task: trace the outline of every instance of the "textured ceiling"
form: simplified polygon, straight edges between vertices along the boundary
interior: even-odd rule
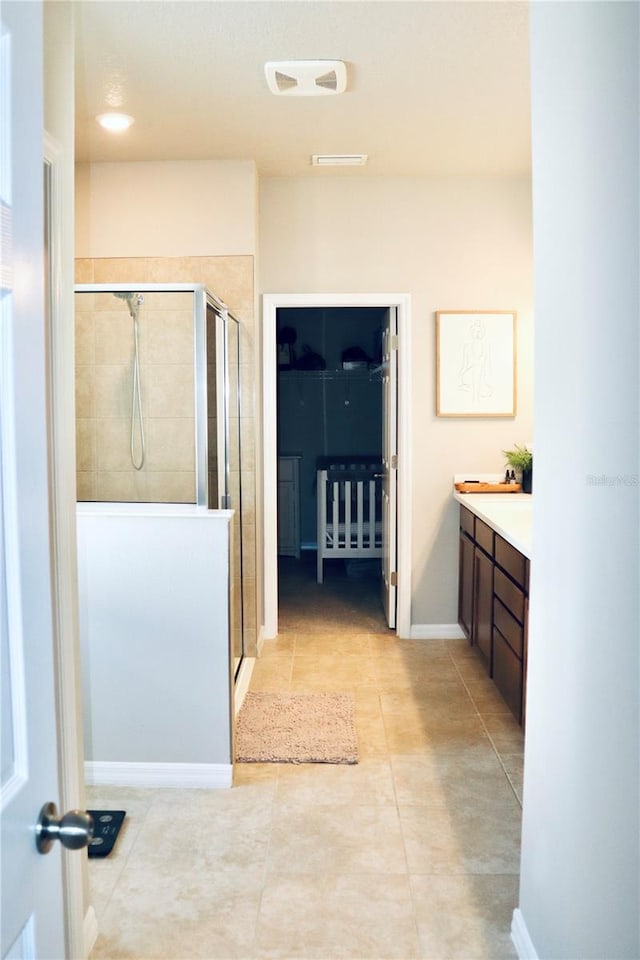
[[[261,176],[332,175],[309,165],[313,153],[368,153],[367,167],[347,172],[351,175],[495,175],[528,173],[530,166],[528,32],[528,5],[524,2],[431,2],[427,0],[212,0],[76,0],[76,145],[78,161],[254,159]],[[348,64],[348,92],[336,97],[277,98],[269,92],[263,73],[266,60],[341,59]],[[136,123],[125,135],[110,136],[97,125],[94,115],[113,108],[135,115]]]

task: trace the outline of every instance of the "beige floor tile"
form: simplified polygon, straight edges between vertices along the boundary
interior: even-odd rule
[[[516,754],[500,753],[500,760],[503,765],[509,780],[521,805],[522,799],[524,768],[523,758],[522,754]]]
[[[276,804],[332,804],[395,804],[395,795],[390,762],[385,758],[381,759],[361,758],[357,765],[331,764],[281,764]]]
[[[464,682],[468,692],[478,711],[482,716],[489,715],[502,715],[513,716],[510,709],[500,694],[492,680],[487,677],[482,679],[470,680],[468,679]]]
[[[279,634],[276,638],[264,641],[259,659],[262,660],[284,655],[289,656],[293,655],[295,644],[295,635],[289,635]]]
[[[388,746],[383,716],[378,693],[367,688],[361,688],[355,695],[355,719],[359,756],[362,761],[370,757],[379,757],[386,758],[388,754]]]
[[[491,874],[517,874],[519,870],[520,850],[520,808],[512,790],[499,801],[492,789],[489,793],[469,794],[463,801],[456,804],[447,796],[438,801],[431,796],[428,805],[399,805],[399,811],[410,874],[445,874],[452,875],[472,873]]]
[[[455,657],[452,658],[456,668],[461,677],[466,681],[470,681],[486,679],[488,676],[487,664],[481,657],[474,652],[473,656]]]
[[[482,716],[483,723],[495,748],[500,753],[515,755],[524,753],[524,733],[522,729],[517,723],[514,717],[509,713],[508,715],[488,714]]]
[[[388,630],[385,634],[374,634],[370,636],[370,646],[372,654],[379,656],[386,656],[396,654],[400,656],[409,656],[414,655],[427,659],[450,659],[449,641],[443,640],[410,640],[398,638],[393,631]]]
[[[129,856],[127,867],[170,864],[181,870],[206,871],[214,869],[220,872],[260,867],[266,861],[273,794],[272,788],[255,785],[229,790],[172,791],[171,796],[161,795],[148,813]],[[167,824],[178,825],[167,831]]]
[[[402,690],[393,689],[381,691],[381,703],[384,716],[394,713],[408,716],[419,715],[421,720],[444,718],[450,719],[477,716],[477,710],[462,683],[445,681],[441,682],[424,683]]]
[[[301,874],[331,873],[354,874],[406,874],[407,868],[397,808],[389,805],[337,804],[333,805],[321,804],[314,806],[279,803],[274,810],[268,861],[268,871]]]
[[[106,911],[101,934],[91,956],[92,960],[127,958],[134,960],[197,958],[208,960],[251,957],[263,881],[262,871],[217,871],[213,864],[208,871],[201,869],[195,870],[169,860],[162,865],[147,862],[126,869]]]
[[[293,662],[293,655],[290,653],[277,656],[271,656],[258,659],[254,665],[249,688],[253,691],[274,691],[286,689],[291,677]]]
[[[484,802],[490,803],[493,797],[497,804],[509,799],[512,789],[502,765],[493,751],[489,747],[473,747],[453,753],[431,751],[423,756],[393,756],[391,763],[398,804],[425,803],[446,803],[455,811],[467,803],[474,807],[478,795],[482,796]]]
[[[291,691],[301,691],[306,688],[311,691],[355,690],[362,687],[377,689],[376,674],[370,657],[346,657],[336,654],[332,655],[317,654],[306,656],[294,656],[291,678]]]
[[[479,750],[492,751],[492,746],[479,716],[473,715],[459,718],[443,716],[437,717],[419,712],[407,718],[398,713],[386,714],[384,719],[387,745],[391,755],[422,755],[433,752],[444,752],[454,754],[474,747]]]
[[[368,657],[370,653],[368,634],[352,635],[345,636],[344,631],[335,633],[313,634],[296,633],[295,638],[295,656],[335,656],[348,657],[359,656]]]
[[[468,875],[463,877],[447,876],[412,876],[410,880],[416,909],[416,914],[423,959],[446,958],[452,960],[497,960],[501,958],[515,958],[517,954],[510,938],[510,929],[513,910],[518,904],[518,878],[513,876]]]
[[[360,960],[383,960],[389,958],[408,960],[420,956],[415,919],[408,878],[404,876],[307,876],[277,874],[270,876],[265,886],[260,910],[254,957],[263,958],[338,960],[349,958]]]

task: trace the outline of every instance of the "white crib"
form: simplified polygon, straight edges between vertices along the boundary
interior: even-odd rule
[[[326,559],[376,558],[382,556],[382,529],[381,516],[382,484],[380,463],[369,464],[344,460],[322,466],[317,472],[317,583],[323,583],[323,564]]]

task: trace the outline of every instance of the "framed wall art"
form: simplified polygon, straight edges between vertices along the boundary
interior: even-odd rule
[[[516,324],[517,315],[515,311],[437,311],[436,316],[436,414],[441,417],[515,417],[517,397]]]

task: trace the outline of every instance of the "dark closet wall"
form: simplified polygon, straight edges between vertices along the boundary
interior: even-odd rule
[[[304,548],[316,545],[316,459],[321,456],[380,455],[382,446],[382,383],[379,369],[382,328],[387,309],[353,308],[314,309],[279,309],[277,315],[278,337],[285,326],[296,331],[294,347],[295,363],[305,356],[304,345],[321,356],[327,365],[325,370],[279,369],[278,380],[278,455],[300,455],[301,539]],[[344,370],[342,363],[342,351],[359,346],[370,361],[363,369]]]

